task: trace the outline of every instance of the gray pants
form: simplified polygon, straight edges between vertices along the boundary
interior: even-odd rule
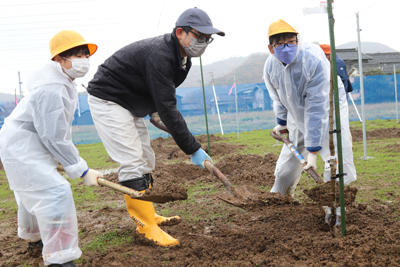
[[[155,166],[155,155],[150,143],[150,138],[143,118],[139,118],[132,115],[128,110],[113,102],[105,100],[89,95],[88,101],[92,117],[97,131],[102,141],[107,152],[112,159],[120,164],[119,173],[119,181],[124,181],[140,177],[147,173],[151,173]]]

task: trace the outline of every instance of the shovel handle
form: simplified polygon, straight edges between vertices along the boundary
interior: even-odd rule
[[[302,166],[304,171],[313,179],[314,179],[316,183],[320,184],[322,183],[322,179],[321,178],[318,174],[313,168],[305,169],[304,168],[307,164],[306,160],[304,158],[289,139],[281,135],[276,134],[274,131],[271,131],[271,135],[273,138],[286,144],[287,148],[288,147],[292,154],[296,156],[296,157],[300,162]],[[282,133],[280,134],[288,134],[288,130],[284,130],[280,132]]]
[[[224,185],[228,191],[234,195],[236,197],[240,197],[236,191],[235,191],[230,182],[223,173],[208,160],[205,160],[204,163],[205,168],[212,174],[218,178]]]
[[[98,178],[97,181],[100,185],[108,187],[120,192],[128,195],[132,198],[138,198],[144,195],[140,192],[125,186],[106,180],[102,178]]]
[[[150,117],[150,122],[156,127],[170,134],[170,132],[163,122],[161,120],[159,116],[157,115],[159,114],[155,115],[152,114],[151,119]]]

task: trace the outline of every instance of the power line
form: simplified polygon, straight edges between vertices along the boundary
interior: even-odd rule
[[[14,7],[23,6],[40,5],[45,5],[64,4],[78,3],[87,2],[93,2],[96,0],[78,0],[74,1],[72,0],[70,1],[59,1],[41,2],[29,2],[17,4],[0,4],[0,8],[7,7]]]
[[[68,24],[68,26],[62,25],[56,25],[53,27],[48,27],[50,26],[44,27],[38,27],[14,29],[8,29],[2,30],[2,32],[6,31],[7,32],[24,31],[31,30],[43,30],[60,28],[64,28],[69,27],[67,28],[78,27],[86,27],[99,26],[110,25],[114,25],[123,24],[120,22],[112,22],[114,23],[101,24],[97,23],[91,24]],[[103,28],[102,28],[103,30],[105,29]]]
[[[0,16],[0,19],[4,19],[21,18],[39,17],[48,16],[54,16],[65,15],[82,14],[86,14],[86,12],[82,12],[78,13],[74,12],[69,13],[63,12],[61,13],[54,13],[36,14],[21,15],[15,16]]]

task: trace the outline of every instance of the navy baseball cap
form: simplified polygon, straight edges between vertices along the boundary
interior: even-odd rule
[[[221,36],[225,36],[225,33],[213,27],[211,20],[207,14],[207,13],[200,9],[195,7],[196,8],[191,8],[186,10],[181,14],[176,22],[176,27],[188,26],[204,34],[217,34]]]

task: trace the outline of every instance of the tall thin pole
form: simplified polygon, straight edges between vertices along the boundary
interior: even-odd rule
[[[330,37],[331,55],[332,69],[331,67],[332,76],[333,88],[335,111],[336,134],[337,140],[337,149],[339,176],[340,205],[341,217],[341,224],[342,236],[346,236],[346,225],[345,208],[344,193],[343,164],[342,145],[341,130],[340,111],[339,100],[338,85],[337,76],[336,53],[334,31],[334,19],[332,9],[332,0],[328,0],[328,13],[329,27]]]
[[[203,96],[204,114],[205,114],[206,130],[208,146],[208,154],[212,155],[211,154],[210,140],[208,126],[207,109],[205,93],[204,81],[203,72],[202,59],[200,56],[200,62],[201,78],[202,84]]]
[[[211,73],[212,79],[212,88],[215,102],[217,113],[218,118],[219,120],[220,130],[222,135],[224,135],[222,124],[222,121],[221,120],[219,108],[218,101],[215,88],[214,82],[214,78],[213,73]]]
[[[394,77],[395,93],[395,102],[396,118],[396,123],[399,123],[398,111],[398,107],[397,92],[397,83],[396,70],[396,66],[394,63],[393,67]]]
[[[22,97],[22,91],[21,87],[22,83],[20,73],[20,71],[18,71],[18,76],[19,86],[19,90],[20,100]]]
[[[234,74],[234,78],[235,92],[235,100],[236,116],[236,124],[237,138],[239,138],[239,127],[238,110],[238,106],[237,89],[236,81],[236,77]]]
[[[18,103],[17,98],[17,92],[15,91],[17,91],[16,87],[14,91],[15,95],[15,105],[16,107]]]
[[[367,154],[366,133],[366,125],[364,106],[364,98],[365,100],[364,94],[363,73],[362,58],[362,54],[360,36],[359,18],[359,14],[357,11],[356,15],[357,25],[358,46],[358,60],[360,76],[360,83],[361,103],[361,109],[362,121],[363,141],[363,149],[364,155],[361,159],[367,160],[368,158]]]

